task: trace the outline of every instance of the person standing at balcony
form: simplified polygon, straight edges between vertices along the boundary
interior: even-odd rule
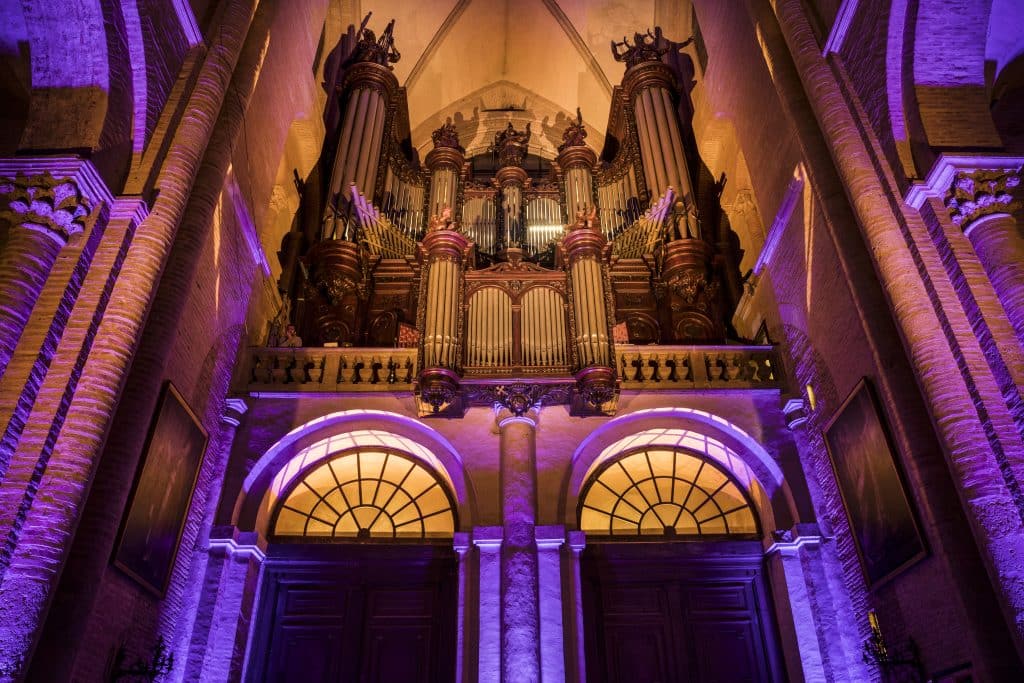
[[[301,337],[297,335],[295,326],[289,323],[286,327],[285,332],[279,343],[279,347],[293,348],[302,347],[303,343]]]

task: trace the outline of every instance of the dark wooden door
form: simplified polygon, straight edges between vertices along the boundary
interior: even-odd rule
[[[588,681],[612,683],[738,683],[782,680],[774,627],[763,580],[760,545],[743,542],[703,543],[591,543],[584,552],[582,565]]]
[[[454,673],[455,637],[456,561],[452,550],[434,546],[388,547],[364,545],[334,546],[290,546],[272,548],[265,567],[260,600],[258,623],[251,653],[248,680],[272,683],[330,683],[452,680]]]

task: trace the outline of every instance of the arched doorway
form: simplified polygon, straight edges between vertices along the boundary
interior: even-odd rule
[[[635,445],[595,465],[580,492],[577,512],[580,527],[588,536],[581,562],[587,676],[590,681],[765,681],[782,680],[774,624],[766,585],[759,519],[741,480],[723,465],[736,455],[716,442],[721,458],[713,458],[706,449],[710,442],[705,436],[702,449],[684,447],[685,439],[698,440],[701,435],[686,433],[678,443]]]
[[[387,444],[395,440],[384,439],[382,444],[350,447],[328,455],[300,452],[275,479],[276,505],[271,512],[268,549],[260,591],[258,621],[252,639],[248,681],[320,683],[396,680],[409,681],[451,680],[454,676],[456,647],[457,561],[452,545],[453,532],[458,528],[457,509],[444,477],[419,457]]]

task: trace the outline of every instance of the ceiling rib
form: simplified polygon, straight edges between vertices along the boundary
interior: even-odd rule
[[[541,0],[545,6],[561,27],[608,97],[612,95],[612,86],[603,70],[593,54],[576,30],[575,27],[555,0]]]
[[[422,53],[411,71],[404,84],[407,90],[412,88],[427,64],[467,7],[471,4],[472,0],[459,0],[447,16]]]

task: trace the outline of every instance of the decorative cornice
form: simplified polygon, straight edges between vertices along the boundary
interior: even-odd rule
[[[557,385],[517,382],[508,384],[486,385],[475,388],[471,397],[472,402],[484,402],[491,403],[496,409],[507,409],[514,417],[521,417],[543,404],[548,397],[556,393],[564,393],[564,387]]]

